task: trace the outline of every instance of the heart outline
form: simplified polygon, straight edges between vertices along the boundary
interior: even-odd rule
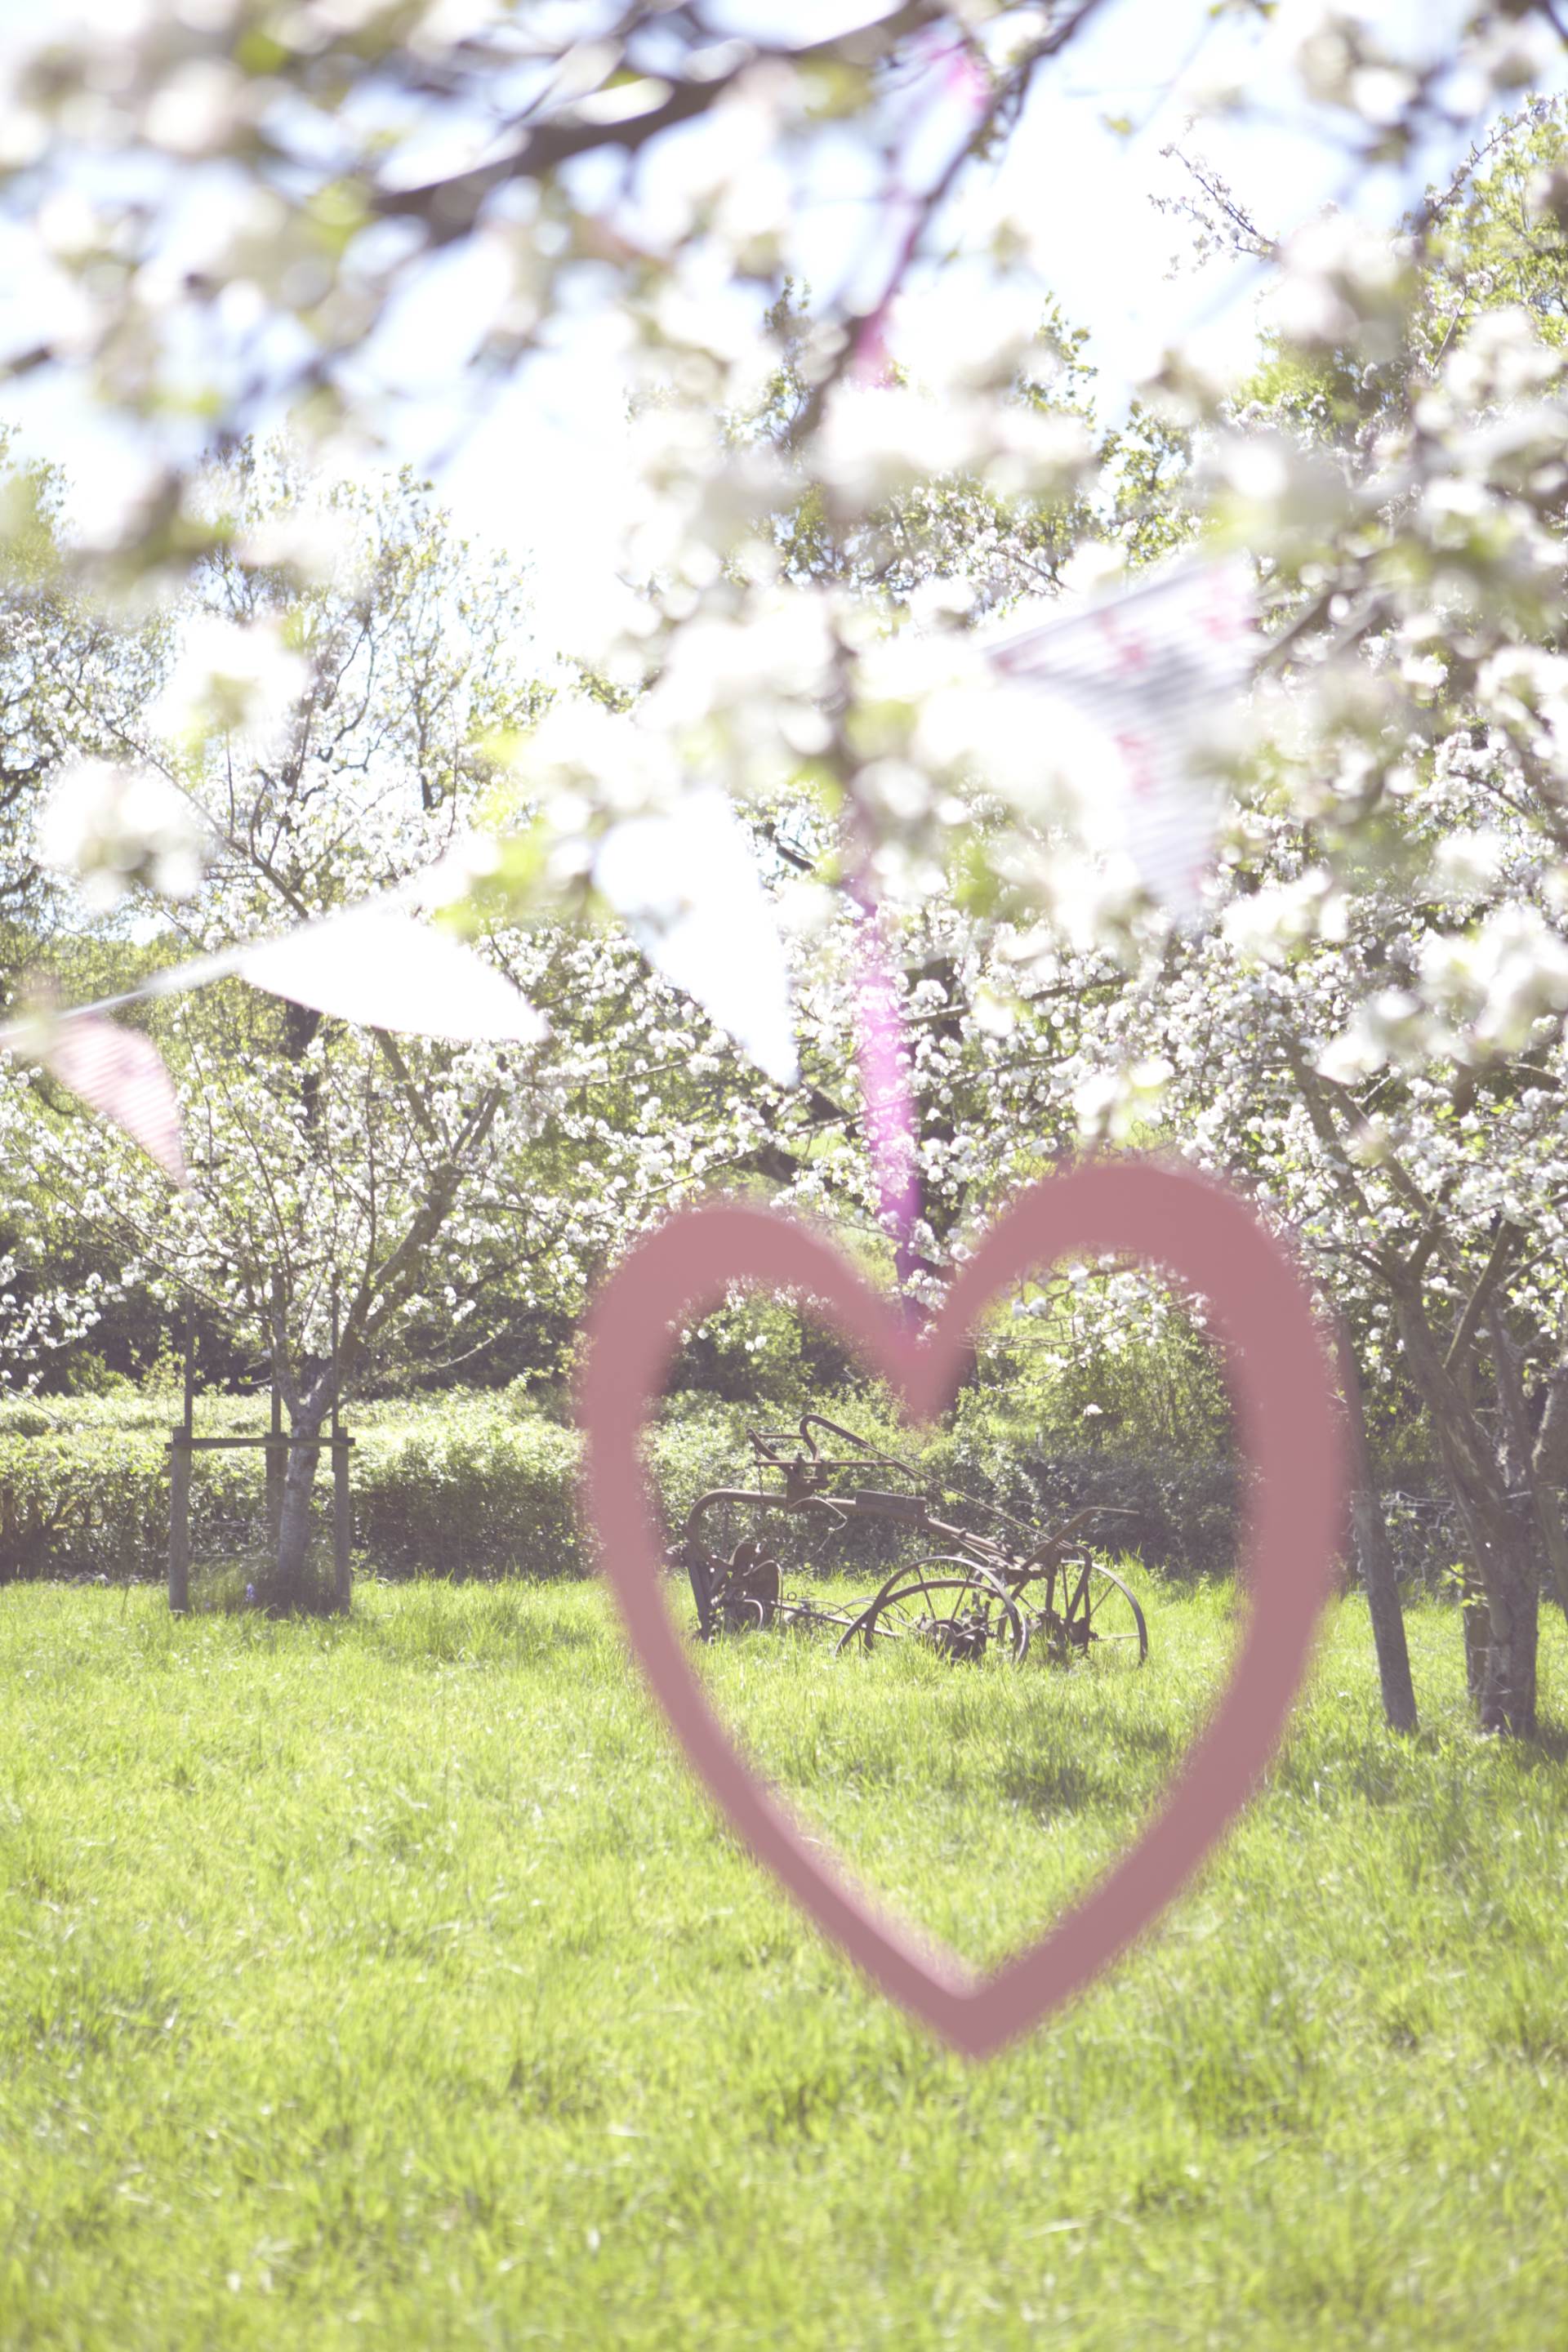
[[[1313,1329],[1310,1295],[1298,1266],[1231,1190],[1185,1167],[1131,1157],[1088,1163],[1043,1178],[1016,1197],[960,1270],[930,1332],[915,1339],[826,1237],[757,1207],[716,1200],[680,1211],[636,1244],[598,1291],[588,1316],[577,1415],[585,1435],[582,1498],[635,1655],[699,1779],[752,1854],[874,1983],[969,2058],[988,2057],[1078,1994],[1167,1908],[1244,1809],[1281,1738],[1332,1583],[1343,1526],[1342,1437],[1326,1351]],[[1205,1297],[1240,1365],[1231,1386],[1241,1452],[1258,1474],[1247,1509],[1241,1578],[1249,1596],[1243,1633],[1217,1706],[1178,1766],[1160,1808],[1114,1865],[1022,1951],[984,1974],[890,1914],[807,1844],[795,1815],[742,1756],[703,1692],[660,1591],[662,1560],[637,1443],[664,1385],[680,1324],[711,1309],[737,1280],[805,1295],[891,1384],[911,1423],[930,1424],[950,1403],[973,1325],[1009,1281],[1072,1255],[1093,1260],[1110,1252],[1160,1268]]]

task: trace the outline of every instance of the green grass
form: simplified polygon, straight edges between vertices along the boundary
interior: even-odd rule
[[[1568,2158],[1568,1773],[1561,1734],[1531,1749],[1479,1741],[1468,1731],[1453,1615],[1429,1604],[1411,1616],[1424,1734],[1400,1746],[1381,1729],[1363,1611],[1342,1606],[1272,1782],[1196,1887],[1091,1993],[1008,2054],[973,2068],[870,1993],[721,1833],[671,1750],[593,1587],[363,1586],[348,1625],[169,1620],[158,1596],[16,1586],[0,1593],[0,2343],[9,2347],[1544,2347],[1568,2342],[1563,2221]],[[980,1958],[1003,1952],[1110,1854],[1148,1809],[1223,1668],[1230,1630],[1223,1594],[1154,1593],[1144,1675],[955,1668],[911,1656],[834,1663],[820,1643],[754,1636],[713,1653],[706,1669],[758,1753],[891,1897]],[[1558,1617],[1546,1622],[1542,1685],[1560,1715],[1568,1649]]]

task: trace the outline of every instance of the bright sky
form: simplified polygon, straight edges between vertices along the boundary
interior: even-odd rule
[[[1102,17],[1045,77],[998,174],[977,180],[946,233],[961,248],[999,199],[1025,215],[1037,234],[1040,289],[1058,294],[1070,320],[1089,328],[1103,415],[1114,415],[1167,343],[1184,340],[1218,368],[1243,367],[1252,346],[1259,273],[1246,265],[1217,263],[1170,276],[1169,262],[1188,245],[1184,225],[1156,212],[1150,198],[1179,192],[1186,175],[1159,150],[1184,139],[1215,164],[1267,230],[1287,231],[1340,192],[1348,166],[1324,124],[1291,113],[1288,65],[1305,8],[1289,0],[1270,26],[1236,16],[1211,21],[1206,0],[1114,0]],[[459,260],[444,269],[383,345],[380,366],[392,398],[381,404],[393,455],[435,473],[462,530],[531,561],[537,635],[542,652],[574,636],[613,570],[625,478],[624,393],[612,321],[584,315],[564,348],[531,364],[463,435],[447,387],[471,331],[475,263]],[[124,449],[82,399],[27,382],[0,392],[0,414],[21,424],[26,449],[59,459],[76,482],[79,512],[123,494]],[[795,215],[797,270],[824,295],[843,281],[845,253],[863,250],[868,208],[848,157]],[[1358,210],[1389,221],[1453,167],[1468,142],[1457,137],[1419,160],[1401,184],[1386,173],[1359,192]],[[1408,39],[1436,43],[1464,14],[1463,0],[1378,0],[1365,12],[1400,49]],[[1272,113],[1242,128],[1216,119],[1188,135],[1184,125],[1206,89],[1229,79]],[[0,291],[0,351],[37,340],[14,250]],[[831,0],[790,0],[785,19],[797,38],[825,30],[847,11]],[[0,0],[0,42],[17,12],[23,0]],[[737,0],[731,13],[755,26],[759,0]],[[1132,119],[1131,139],[1108,129],[1106,116]]]

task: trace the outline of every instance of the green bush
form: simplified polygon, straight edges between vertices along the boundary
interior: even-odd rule
[[[754,1405],[731,1403],[698,1392],[668,1398],[661,1421],[646,1443],[645,1453],[652,1467],[667,1530],[672,1534],[680,1527],[692,1503],[705,1491],[720,1486],[745,1483],[751,1456],[743,1433],[760,1418]]]
[[[855,1362],[850,1349],[831,1328],[747,1286],[702,1319],[679,1348],[671,1369],[674,1387],[723,1403],[743,1403],[764,1414],[797,1416],[819,1388],[843,1383]]]
[[[42,1434],[18,1430],[13,1414],[0,1431],[0,1582],[27,1578],[105,1576],[116,1581],[161,1573],[166,1561],[169,1510],[169,1465],[166,1437],[140,1427],[106,1424]],[[261,1475],[258,1454],[205,1454],[192,1487],[192,1548],[199,1551],[217,1526],[260,1505]]]
[[[405,1574],[425,1570],[458,1577],[519,1570],[546,1578],[586,1573],[585,1549],[576,1514],[576,1480],[581,1444],[574,1432],[468,1402],[423,1415],[417,1426],[395,1440],[370,1435],[354,1447],[353,1480],[356,1541],[386,1574]]]
[[[516,1391],[449,1392],[437,1399],[356,1407],[350,1415],[355,1554],[384,1575],[579,1577],[594,1565],[577,1512],[578,1433],[527,1408]],[[818,1394],[818,1408],[938,1480],[994,1503],[1043,1530],[1089,1504],[1109,1507],[1096,1539],[1175,1577],[1226,1573],[1235,1563],[1238,1496],[1234,1465],[1221,1454],[1127,1452],[1120,1445],[1085,1446],[985,1389],[965,1389],[945,1430],[920,1439],[906,1429],[885,1391],[861,1386]],[[169,1498],[167,1437],[178,1403],[163,1394],[0,1402],[0,1582],[25,1578],[160,1578],[165,1570]],[[668,1535],[675,1534],[696,1496],[712,1487],[756,1484],[744,1432],[759,1423],[792,1424],[798,1413],[685,1392],[669,1397],[646,1441]],[[191,1486],[193,1579],[215,1593],[226,1577],[242,1591],[265,1536],[261,1454],[199,1452]],[[817,1567],[871,1572],[899,1557],[900,1531],[870,1525],[826,1540],[819,1528],[773,1522],[780,1559],[790,1574]],[[1429,1491],[1385,1496],[1400,1573],[1419,1577],[1432,1559],[1456,1557],[1447,1507]],[[260,1430],[266,1412],[256,1397],[204,1397],[197,1429],[207,1435]],[[331,1481],[322,1474],[316,1492],[324,1537]],[[737,1512],[734,1534],[752,1531]]]
[[[405,1404],[352,1414],[354,1549],[386,1575],[581,1577],[591,1566],[576,1507],[581,1442],[575,1431],[519,1410],[516,1396],[458,1391],[411,1412]],[[122,1400],[119,1412],[106,1411],[107,1399],[60,1399],[58,1409],[28,1402],[0,1406],[0,1579],[106,1577],[114,1581],[162,1576],[167,1564],[170,1401]],[[260,1450],[198,1452],[190,1489],[193,1578],[222,1577],[237,1547],[251,1552],[265,1537],[264,1474]],[[651,1439],[667,1517],[677,1524],[694,1496],[734,1471],[738,1432],[722,1408],[669,1421]],[[236,1434],[265,1425],[254,1398],[204,1398],[196,1424],[204,1434]],[[331,1487],[323,1471],[317,1483],[318,1509],[324,1513]]]
[[[99,1393],[0,1397],[0,1435],[51,1434],[64,1439],[149,1431],[164,1439],[180,1420],[183,1397],[178,1390],[144,1386]],[[266,1427],[266,1400],[218,1391],[201,1397],[196,1425],[200,1434],[226,1434]]]

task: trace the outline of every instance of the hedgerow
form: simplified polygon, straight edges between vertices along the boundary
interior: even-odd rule
[[[384,1575],[581,1577],[591,1566],[577,1508],[578,1433],[490,1393],[458,1392],[420,1406],[353,1416],[352,1483],[355,1551]],[[178,1415],[177,1399],[65,1400],[58,1409],[31,1402],[0,1407],[0,1582],[34,1578],[103,1578],[115,1582],[162,1575],[167,1555],[170,1431]],[[197,1453],[191,1486],[193,1573],[265,1540],[265,1488],[262,1454],[258,1450]],[[734,1452],[723,1412],[676,1421],[654,1433],[657,1475],[677,1517],[702,1487],[723,1476]],[[203,1399],[198,1426],[206,1435],[259,1432],[265,1420],[252,1399]],[[317,1487],[324,1515],[329,1481],[323,1470]]]
[[[433,1399],[358,1408],[353,1415],[353,1546],[360,1563],[387,1576],[576,1578],[594,1567],[578,1509],[579,1433],[533,1410],[521,1392],[455,1391]],[[896,1455],[918,1459],[926,1475],[992,1501],[1042,1529],[1092,1504],[1107,1510],[1098,1540],[1176,1578],[1227,1573],[1235,1564],[1239,1521],[1236,1471],[1225,1457],[1163,1455],[1063,1444],[1026,1418],[1007,1417],[984,1393],[966,1391],[946,1428],[914,1440],[886,1395],[865,1387],[820,1398],[821,1408]],[[162,1394],[0,1403],[0,1582],[36,1578],[132,1580],[163,1574],[168,1534],[168,1433],[178,1414],[178,1398]],[[670,1397],[646,1443],[667,1532],[674,1533],[696,1496],[716,1486],[755,1484],[745,1429],[785,1413],[702,1394]],[[193,1577],[217,1570],[265,1546],[264,1472],[259,1450],[197,1454],[191,1492]],[[1445,1506],[1434,1496],[1407,1490],[1385,1497],[1398,1565],[1405,1576],[1432,1575],[1457,1555]],[[827,1551],[780,1525],[777,1547],[788,1570],[814,1565],[873,1570],[898,1538],[888,1528],[852,1531]],[[204,1398],[197,1425],[208,1435],[260,1430],[265,1419],[254,1398]],[[331,1482],[323,1471],[317,1488],[324,1532]]]

